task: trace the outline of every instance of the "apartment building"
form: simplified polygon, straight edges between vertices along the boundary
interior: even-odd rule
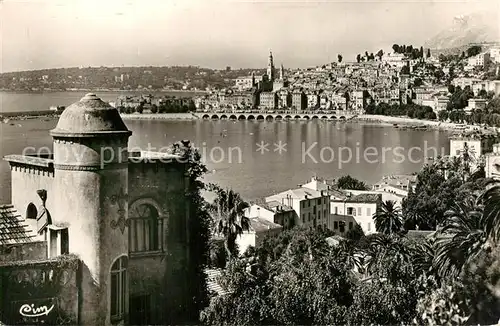
[[[299,226],[303,225],[311,227],[321,226],[326,227],[327,225],[327,220],[330,214],[330,197],[327,191],[319,191],[302,187],[299,188],[291,189],[265,198],[265,202],[269,204],[273,202],[281,203],[282,205],[290,207],[294,210],[294,224]]]
[[[382,201],[382,194],[368,193],[357,194],[347,193],[344,199],[331,199],[331,214],[327,224],[328,228],[334,231],[341,232],[340,224],[345,223],[347,227],[345,231],[352,229],[356,223],[360,226],[365,234],[370,234],[376,232],[373,216]]]

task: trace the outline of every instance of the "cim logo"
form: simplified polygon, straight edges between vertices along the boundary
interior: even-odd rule
[[[24,304],[20,307],[19,312],[22,316],[27,317],[33,318],[42,316],[47,315],[53,310],[54,306],[54,304],[53,304],[49,307],[46,305],[35,306],[35,304]]]

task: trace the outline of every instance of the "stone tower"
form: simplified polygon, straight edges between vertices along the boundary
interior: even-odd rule
[[[280,70],[280,74],[279,78],[280,80],[284,80],[284,69],[282,64],[281,63]]]
[[[275,70],[273,61],[273,57],[272,52],[270,52],[268,60],[267,72],[268,80],[272,82],[274,81],[275,77]]]
[[[53,192],[58,199],[53,212],[53,224],[67,228],[69,253],[77,254],[83,263],[82,269],[81,324],[106,325],[123,320],[128,311],[128,290],[126,274],[128,258],[128,230],[127,226],[128,210],[128,139],[131,134],[122,120],[117,110],[104,102],[94,94],[87,94],[79,101],[69,106],[63,111],[56,127],[50,132],[53,138],[55,179]],[[117,301],[110,299],[111,290],[120,292]]]

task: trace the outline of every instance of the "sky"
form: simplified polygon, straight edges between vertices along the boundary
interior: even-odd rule
[[[211,68],[257,68],[266,66],[268,53],[272,49],[276,65],[282,64],[287,68],[306,67],[336,61],[339,53],[348,61],[354,60],[357,53],[376,52],[381,48],[388,51],[393,43],[420,45],[452,23],[453,17],[478,12],[500,12],[500,0],[428,1],[383,0],[323,1],[269,0],[265,1],[191,0],[0,0],[0,72],[62,67],[95,66],[153,66],[194,65]]]

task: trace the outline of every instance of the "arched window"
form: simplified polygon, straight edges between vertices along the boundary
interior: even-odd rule
[[[26,211],[26,218],[29,219],[36,219],[38,214],[37,208],[36,207],[33,203],[29,203],[27,208]]]
[[[111,321],[115,323],[116,322],[123,320],[125,314],[125,310],[127,294],[127,275],[126,271],[127,271],[128,260],[127,256],[122,256],[116,259],[111,268],[111,289],[110,293],[111,313]]]
[[[130,222],[129,233],[129,252],[144,252],[159,251],[163,250],[163,219],[160,218],[158,210],[152,201],[146,200],[139,200],[132,204],[129,210],[129,218]]]

